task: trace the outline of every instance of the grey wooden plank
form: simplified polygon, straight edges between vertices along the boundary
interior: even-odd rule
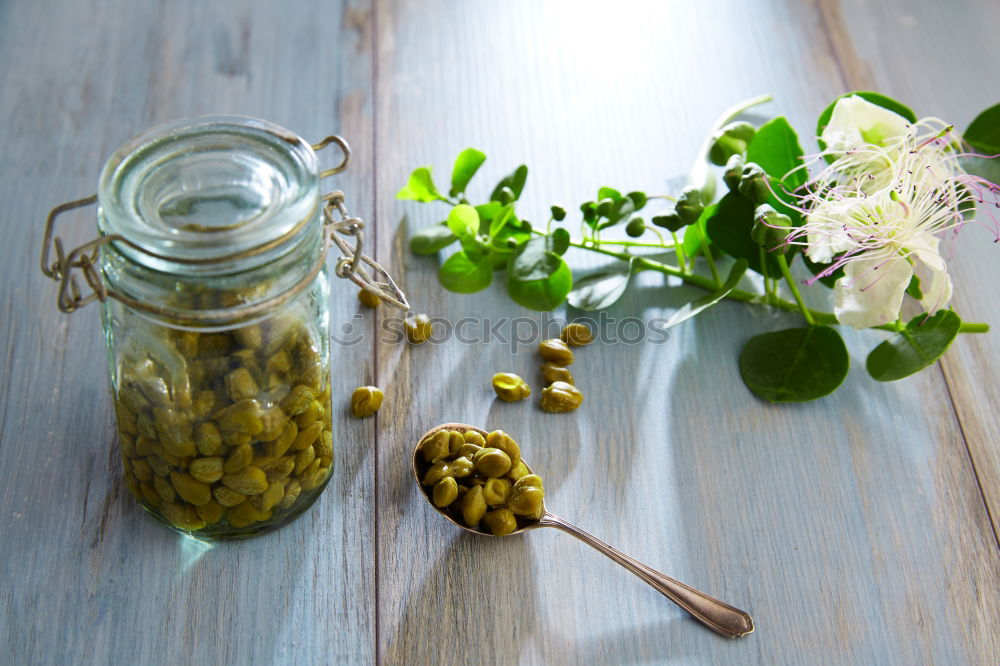
[[[511,370],[535,381],[533,346],[500,343],[380,346],[377,376],[387,395],[380,419],[377,459],[379,655],[384,663],[690,663],[833,664],[990,663],[1000,651],[996,617],[1000,558],[946,384],[936,371],[884,386],[864,374],[864,357],[881,335],[845,331],[854,370],[838,394],[812,405],[773,407],[754,399],[740,384],[734,359],[748,332],[777,329],[795,319],[726,304],[673,331],[665,345],[602,344],[584,348],[572,369],[587,398],[580,412],[567,416],[546,415],[530,404],[496,404],[487,383],[494,371]],[[384,0],[377,4],[377,204],[380,256],[404,277],[416,310],[445,317],[542,318],[509,302],[498,283],[474,297],[442,292],[435,279],[436,262],[408,253],[406,233],[441,220],[444,210],[390,200],[414,166],[431,164],[446,182],[452,156],[470,144],[489,154],[476,195],[522,160],[533,168],[520,213],[537,222],[550,201],[579,202],[604,184],[657,191],[687,168],[710,118],[736,100],[769,90],[796,127],[809,128],[827,101],[844,89],[843,64],[818,3],[616,3],[614,10],[578,3],[439,3]],[[724,641],[697,626],[669,603],[603,558],[566,537],[542,533],[498,541],[459,534],[424,505],[407,469],[411,441],[432,424],[462,420],[511,432],[544,475],[550,508],[652,565],[755,614],[759,631],[740,641]],[[641,286],[610,312],[614,317],[663,315],[683,299],[646,275]],[[914,67],[936,56],[903,32],[879,32],[886,50],[907,44]],[[939,16],[938,21],[958,28],[958,18]]]
[[[845,3],[842,21],[857,26],[863,17],[867,22],[884,22],[907,36],[894,48],[888,48],[871,27],[856,35],[851,57],[867,64],[872,73],[868,80],[877,81],[883,88],[912,104],[922,115],[938,116],[954,123],[960,131],[967,127],[976,114],[1000,101],[999,53],[986,47],[1000,18],[1000,8],[996,3],[971,1],[942,5],[931,3]],[[991,335],[962,337],[952,348],[941,363],[983,493],[989,507],[995,534],[1000,534],[1000,434],[1000,415],[997,410],[1000,398],[996,377],[1000,374],[1000,342],[995,331],[1000,322],[1000,305],[992,288],[1000,278],[995,221],[991,230],[988,224],[967,226],[956,242],[946,249],[952,257],[948,266],[956,286],[954,306],[963,317],[973,321],[985,321],[995,328]],[[926,44],[947,45],[938,58],[924,56]],[[967,76],[953,76],[956,63],[968,65]],[[997,211],[981,210],[985,222]]]
[[[43,279],[36,266],[44,216],[52,205],[93,192],[102,162],[116,146],[150,125],[185,115],[236,113],[268,118],[314,140],[336,130],[355,142],[355,167],[332,185],[345,189],[355,212],[365,215],[372,206],[372,161],[370,11],[366,2],[147,3],[44,0],[36,3],[0,3],[0,140],[6,158],[0,166],[0,195],[5,200],[3,286],[0,290],[0,364],[5,380],[0,390],[0,446],[5,462],[1,476],[0,552],[0,662],[13,663],[371,663],[374,647],[372,422],[357,422],[340,409],[335,415],[336,459],[334,478],[321,500],[295,524],[254,541],[208,547],[171,533],[146,516],[122,489],[96,306],[68,317],[55,309],[55,285]],[[345,346],[334,349],[336,405],[359,381],[372,380],[371,347]],[[337,283],[331,305],[332,321],[362,327],[353,288]],[[92,210],[72,216],[69,238],[80,241],[95,232]]]

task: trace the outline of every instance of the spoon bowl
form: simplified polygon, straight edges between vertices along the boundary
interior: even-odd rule
[[[541,516],[537,519],[526,519],[518,515],[518,528],[504,536],[511,536],[544,527],[552,527],[571,535],[597,550],[627,569],[689,613],[695,619],[718,634],[731,638],[738,638],[754,631],[754,624],[750,615],[672,578],[632,558],[547,510],[542,499]],[[489,532],[467,526],[458,521],[445,510],[434,505],[431,496],[421,483],[423,468],[428,466],[422,459],[419,449],[421,442],[441,430],[470,431],[477,432],[485,438],[488,434],[485,430],[468,424],[458,423],[446,423],[434,427],[422,435],[414,446],[412,458],[412,473],[421,493],[436,512],[461,529],[482,536],[498,537]],[[521,458],[530,473],[534,473],[529,464]]]

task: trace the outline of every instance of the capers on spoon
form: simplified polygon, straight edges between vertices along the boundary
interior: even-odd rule
[[[543,527],[552,527],[572,535],[624,567],[682,608],[707,627],[726,637],[735,638],[751,633],[754,629],[753,619],[746,613],[669,577],[641,563],[545,509],[542,498],[541,481],[522,458],[519,462],[530,476],[539,480],[532,485],[537,489],[537,510],[531,516],[522,511],[513,516],[507,507],[488,512],[484,493],[485,481],[475,474],[463,476],[449,475],[447,458],[458,456],[459,445],[449,454],[445,435],[435,436],[441,431],[452,433],[457,441],[461,434],[469,433],[463,446],[479,446],[468,440],[487,442],[487,438],[497,439],[497,435],[467,424],[447,423],[432,428],[419,439],[413,450],[412,469],[415,481],[427,500],[436,511],[460,528],[480,535],[493,536],[516,534]],[[469,483],[461,486],[474,501],[458,501],[459,485]],[[448,510],[449,506],[462,507],[458,515],[473,527],[462,523]],[[505,517],[508,522],[516,518],[516,524],[500,525]],[[481,520],[490,531],[478,529]],[[435,468],[435,474],[428,478],[430,468]]]

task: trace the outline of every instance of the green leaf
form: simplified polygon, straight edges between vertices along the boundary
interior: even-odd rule
[[[807,174],[804,168],[800,168],[803,164],[803,152],[796,133],[785,117],[779,116],[767,122],[758,129],[747,149],[746,162],[754,162],[761,166],[767,174],[778,180],[790,189],[795,189],[806,182]]]
[[[568,296],[568,301],[573,307],[585,311],[592,311],[601,310],[609,307],[617,301],[625,292],[629,284],[631,273],[631,262],[616,265],[614,269],[593,274],[579,280]]]
[[[422,255],[428,255],[436,253],[454,242],[457,238],[444,222],[424,229],[412,235],[410,239],[410,248],[414,253]]]
[[[494,189],[490,196],[490,201],[500,201],[501,191],[505,187],[510,189],[513,193],[515,200],[519,198],[523,190],[526,180],[528,172],[528,168],[524,165],[520,165],[512,173],[501,180]]]
[[[422,202],[429,202],[437,200],[447,200],[437,189],[433,181],[430,168],[428,167],[421,167],[416,169],[411,173],[407,185],[396,194],[396,199],[415,200]]]
[[[597,200],[599,201],[606,198],[613,200],[616,204],[622,201],[623,197],[620,192],[610,187],[605,186],[600,188],[599,188]]]
[[[495,238],[500,231],[506,226],[508,222],[512,221],[514,208],[512,204],[504,206],[491,218],[489,226],[488,234],[491,239]]]
[[[467,185],[486,159],[486,155],[480,151],[472,148],[467,148],[458,155],[454,165],[451,180],[451,185],[450,196],[454,197],[465,191]]]
[[[933,364],[948,348],[959,332],[961,325],[961,320],[957,314],[950,310],[941,310],[932,316],[920,315],[910,321],[903,330],[890,339],[879,344],[868,356],[866,364],[869,374],[876,380],[885,382],[898,380],[911,375]]]
[[[628,192],[626,196],[633,202],[634,210],[638,211],[645,207],[648,201],[648,197],[644,192],[638,191]]]
[[[565,300],[573,285],[572,271],[563,259],[559,257],[560,264],[556,271],[546,278],[541,280],[526,281],[517,279],[508,271],[507,289],[510,296],[516,303],[528,308],[541,311],[552,310]]]
[[[993,155],[1000,154],[1000,103],[980,113],[972,122],[964,134],[964,138],[976,151],[986,155]]]
[[[762,273],[759,246],[751,237],[754,221],[754,206],[749,200],[738,194],[730,192],[719,201],[714,212],[706,221],[706,227],[713,245],[734,258],[747,260],[750,269]],[[767,270],[770,277],[780,276],[782,271],[772,256],[766,256]]]
[[[866,91],[847,92],[839,96],[825,108],[818,118],[816,136],[821,137],[824,129],[828,125],[837,101],[841,98],[856,95],[867,101],[896,113],[902,116],[912,123],[918,121],[915,113],[907,106],[893,99],[879,93]],[[822,140],[817,139],[821,150],[826,150],[826,145]]]
[[[549,245],[546,237],[535,237],[522,245],[515,250],[508,270],[512,278],[522,281],[528,281],[541,280],[547,278],[555,272],[563,262],[559,255],[549,250]]]
[[[447,224],[452,233],[459,238],[465,238],[474,237],[479,233],[480,221],[477,210],[473,206],[466,204],[459,204],[452,209],[447,219]]]
[[[748,265],[746,261],[741,259],[734,264],[721,288],[703,296],[685,305],[670,316],[663,328],[667,328],[675,326],[696,315],[719,302],[735,289],[747,269]]]
[[[556,254],[561,255],[565,254],[570,245],[571,238],[569,232],[564,228],[556,228],[548,237],[548,249]]]
[[[833,392],[845,379],[849,366],[849,357],[845,344],[837,331],[827,326],[810,326],[767,333],[751,338],[742,349],[739,359],[741,377],[749,389],[758,396],[772,402],[799,402],[817,399]]]
[[[959,158],[960,165],[969,173],[973,175],[978,176],[996,184],[1000,184],[1000,158],[995,158],[971,156],[963,156]]]
[[[492,280],[492,266],[488,255],[470,256],[463,250],[450,256],[439,269],[439,280],[446,290],[461,293],[471,293],[479,291],[487,287]]]

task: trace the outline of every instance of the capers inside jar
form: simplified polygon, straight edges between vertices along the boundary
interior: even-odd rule
[[[329,479],[334,456],[327,342],[294,302],[261,322],[219,332],[183,330],[136,318],[129,319],[128,342],[116,359],[115,401],[125,480],[131,492],[150,512],[180,530],[212,538],[239,538],[275,528],[296,517],[313,502]],[[123,335],[124,318],[115,318],[112,334]],[[205,299],[211,294],[178,294]]]
[[[474,430],[442,430],[431,433],[419,443],[414,462],[418,478],[429,499],[437,508],[468,527],[497,536],[503,536],[537,521],[544,511],[544,490],[541,477],[531,472],[520,456],[520,448],[512,438],[501,430],[494,431],[485,436]]]

